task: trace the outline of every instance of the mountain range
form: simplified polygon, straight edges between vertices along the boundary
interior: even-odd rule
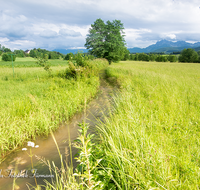
[[[131,52],[129,53],[143,53],[141,52],[148,53],[153,52],[157,53],[162,52],[167,53],[165,54],[170,53],[180,51],[184,49],[185,48],[191,48],[195,49],[200,47],[200,42],[194,43],[189,43],[184,41],[180,41],[174,42],[166,40],[160,40],[162,41],[157,41],[157,43],[155,44],[153,44],[145,48],[129,48],[127,49]]]
[[[63,54],[73,53],[74,54],[78,52],[79,51],[83,53],[87,53],[89,51],[86,49],[53,49],[55,50],[51,50],[54,51],[59,52]]]
[[[132,48],[128,48],[128,49],[130,52],[131,53],[148,53],[152,52],[156,53],[163,52],[167,54],[174,52],[178,52],[184,49],[185,48],[192,48],[196,50],[196,51],[200,50],[200,42],[194,43],[189,43],[184,41],[180,41],[174,42],[166,40],[160,40],[162,41],[157,41],[156,44],[153,44],[145,48],[140,48],[136,47]],[[89,51],[86,49],[55,49],[51,51],[56,51],[65,54],[72,52],[70,53],[76,53],[79,51],[84,52],[82,53],[86,53]]]

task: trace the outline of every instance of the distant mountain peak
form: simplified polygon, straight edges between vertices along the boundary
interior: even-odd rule
[[[173,52],[174,51],[180,51],[184,49],[185,48],[193,48],[200,47],[200,42],[194,43],[194,44],[183,41],[177,41],[175,42],[164,39],[163,40],[157,41],[156,44],[153,44],[145,48],[129,48],[129,51],[132,53],[136,53],[136,52],[140,53],[145,52],[143,53],[158,52],[162,52],[163,50],[167,51],[168,49]]]

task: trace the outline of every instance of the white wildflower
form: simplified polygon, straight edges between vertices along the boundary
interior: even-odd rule
[[[28,149],[26,148],[22,148],[22,151],[26,151]]]
[[[32,146],[32,142],[30,141],[28,141],[27,144],[27,146]]]
[[[34,147],[35,145],[35,143],[33,141],[31,146]]]
[[[39,146],[40,145],[36,145],[35,148],[38,148]]]
[[[28,141],[27,143],[27,147],[28,146],[34,147],[35,145],[35,143],[34,142]]]

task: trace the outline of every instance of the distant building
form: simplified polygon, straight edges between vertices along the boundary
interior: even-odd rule
[[[30,53],[30,50],[26,50],[25,53],[28,54]]]

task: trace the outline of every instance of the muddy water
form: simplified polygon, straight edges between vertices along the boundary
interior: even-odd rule
[[[67,124],[60,126],[58,130],[54,132],[54,135],[58,145],[61,153],[63,157],[70,161],[69,138],[72,143],[76,139],[78,135],[78,124],[84,120],[88,123],[90,127],[90,131],[94,131],[98,119],[103,120],[103,115],[108,114],[108,110],[110,106],[111,101],[111,95],[113,92],[113,88],[106,83],[105,80],[101,80],[100,92],[96,98],[90,102],[90,103],[87,107],[85,112],[76,114]],[[15,180],[16,187],[21,190],[26,190],[31,187],[31,185],[35,186],[35,181],[31,172],[31,159],[26,152],[30,153],[30,149],[23,151],[20,149],[14,152],[9,155],[6,159],[0,166],[0,172],[1,170],[0,179],[0,190],[9,190],[13,189],[13,181]],[[46,138],[39,137],[35,142],[36,145],[39,145],[39,148],[33,148],[31,149],[34,156],[32,157],[33,161],[33,168],[37,170],[37,175],[41,175],[37,178],[37,183],[41,185],[45,184],[43,180],[51,181],[51,178],[46,175],[50,175],[49,169],[38,157],[42,158],[44,160],[54,161],[56,166],[60,167],[60,159],[57,148],[51,135]],[[26,176],[17,178],[12,175],[17,175],[21,170],[25,170]],[[77,152],[76,148],[72,148],[72,156],[74,156]],[[76,166],[77,164],[75,160],[73,160],[73,165]],[[17,169],[17,172],[14,170]]]

